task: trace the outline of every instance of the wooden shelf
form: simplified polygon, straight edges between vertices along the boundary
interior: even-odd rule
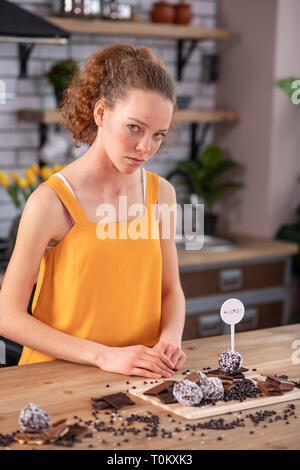
[[[85,34],[115,35],[166,38],[209,40],[223,40],[229,38],[229,31],[222,28],[205,28],[181,25],[144,22],[118,21],[116,20],[111,21],[107,20],[70,18],[55,16],[45,17],[46,20],[70,33]]]
[[[226,122],[239,122],[242,118],[242,112],[238,110],[228,109],[181,109],[177,111],[176,118],[177,122],[213,123]]]
[[[242,120],[242,114],[239,110],[223,109],[206,109],[199,110],[193,109],[182,109],[177,112],[176,120],[178,123],[183,122],[213,123],[226,122],[236,122]],[[18,110],[18,119],[43,124],[59,124],[62,122],[59,113],[55,110]]]

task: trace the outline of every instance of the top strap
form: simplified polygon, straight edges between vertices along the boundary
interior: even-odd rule
[[[145,170],[146,172],[147,183],[146,186],[146,206],[149,214],[151,214],[151,205],[155,205],[156,206],[158,198],[158,186],[159,184],[158,175],[155,173]]]
[[[69,189],[61,179],[57,176],[54,175],[41,185],[46,185],[52,188],[65,206],[70,214],[75,223],[81,224],[83,223],[87,223],[88,221],[87,217],[77,200]]]

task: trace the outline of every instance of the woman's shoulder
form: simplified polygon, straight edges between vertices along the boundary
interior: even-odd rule
[[[40,214],[40,218],[46,220],[48,225],[52,220],[57,226],[58,220],[63,220],[64,210],[59,198],[53,189],[49,186],[44,184],[40,184],[31,194],[28,199],[26,205],[26,209]]]
[[[166,179],[159,175],[158,176],[158,199],[160,204],[162,203],[171,204],[176,203],[176,194],[174,186]]]

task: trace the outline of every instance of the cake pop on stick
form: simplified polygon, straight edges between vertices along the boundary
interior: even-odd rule
[[[243,304],[239,299],[231,298],[224,302],[221,307],[220,314],[222,319],[225,323],[230,325],[231,329],[231,349],[227,349],[220,354],[219,361],[219,367],[222,372],[236,372],[241,368],[242,364],[242,356],[237,352],[235,352],[235,324],[241,321],[244,315],[245,309]]]

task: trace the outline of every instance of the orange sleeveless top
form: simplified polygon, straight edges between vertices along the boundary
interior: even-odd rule
[[[159,341],[161,314],[162,268],[162,258],[159,235],[159,228],[155,213],[158,191],[158,175],[146,170],[146,198],[143,216],[129,221],[110,223],[89,222],[78,201],[60,178],[55,176],[43,183],[51,187],[66,207],[74,221],[74,225],[60,242],[51,249],[45,252],[40,266],[36,288],[32,304],[32,315],[50,326],[71,335],[114,347],[142,344],[151,348]],[[24,346],[19,365],[55,360],[56,358]],[[105,239],[105,233],[111,233]]]

